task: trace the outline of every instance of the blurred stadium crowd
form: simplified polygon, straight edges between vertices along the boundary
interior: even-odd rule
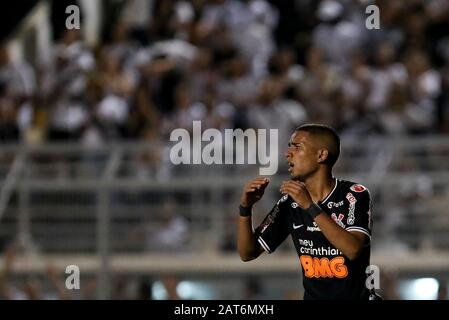
[[[449,133],[449,0],[338,0],[300,0],[290,1],[246,0],[155,0],[151,1],[103,1],[104,19],[100,44],[94,47],[88,45],[79,30],[58,30],[49,64],[32,64],[25,61],[13,61],[6,45],[0,47],[0,143],[23,143],[33,145],[49,142],[75,141],[91,147],[121,140],[142,141],[157,145],[166,144],[173,129],[180,128],[191,129],[193,120],[201,120],[204,128],[278,128],[280,144],[286,142],[292,129],[303,122],[318,122],[333,126],[344,137],[376,135],[392,136]],[[7,253],[5,266],[0,276],[0,293],[4,299],[39,298],[37,284],[34,280],[26,281],[23,290],[11,293],[5,290],[14,255]],[[175,216],[156,236],[166,248],[186,233],[187,222]],[[126,297],[125,279],[117,278],[117,289],[112,298],[148,298],[152,282],[146,279],[138,282]],[[380,8],[380,30],[367,30],[365,7],[374,3]],[[49,266],[48,278],[59,298],[67,298],[54,270]],[[162,279],[169,297],[176,299],[176,279],[169,277]],[[223,252],[235,250],[232,230],[220,246]],[[91,298],[96,288],[93,279],[82,298]],[[162,152],[147,155],[150,163],[162,161]],[[384,288],[394,290],[391,279],[386,279]],[[247,291],[254,291],[255,284],[249,280]],[[256,291],[246,298],[260,297]]]
[[[152,141],[165,140],[174,128],[190,128],[193,120],[202,120],[203,128],[280,128],[288,134],[291,128],[305,121],[328,123],[344,135],[371,134],[399,135],[449,132],[449,36],[449,2],[444,0],[378,1],[345,0],[312,1],[304,0],[280,2],[261,0],[210,0],[174,1],[156,0],[148,2],[145,23],[139,25],[137,12],[142,16],[138,2],[105,2],[106,23],[101,43],[94,48],[87,46],[78,30],[64,30],[53,49],[50,65],[31,65],[24,61],[18,63],[11,61],[5,45],[0,51],[0,139],[2,143],[20,141],[32,144],[48,141],[63,141],[74,140],[93,145],[120,139]],[[368,30],[365,26],[365,7],[374,2],[380,9],[380,30]]]

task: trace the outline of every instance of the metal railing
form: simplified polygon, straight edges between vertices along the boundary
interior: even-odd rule
[[[146,257],[129,264],[130,270],[151,269],[156,265],[164,269],[161,263],[179,259],[175,267],[181,271],[187,263],[186,256],[208,256],[220,261],[235,251],[235,229],[236,207],[243,184],[258,173],[257,165],[172,165],[169,160],[169,145],[137,143],[118,143],[90,149],[78,144],[46,145],[31,147],[20,145],[2,145],[0,157],[0,238],[3,243],[18,241],[26,251],[39,256],[65,257],[65,261],[80,255],[94,258],[102,297],[107,298],[110,270],[116,267],[118,257],[122,257],[120,267],[126,269],[126,256],[141,255]],[[449,138],[440,136],[415,139],[390,139],[374,138],[361,141],[343,141],[342,154],[334,173],[340,178],[357,181],[370,188],[374,204],[373,252],[379,261],[388,264],[388,256],[399,254],[420,255],[435,251],[444,253],[449,249]],[[264,198],[256,208],[255,223],[259,223],[279,195],[276,186],[289,176],[280,159],[279,173],[271,178],[273,186],[268,189]],[[279,251],[292,252],[293,246],[287,242]],[[36,270],[35,264],[31,263],[22,270]],[[433,266],[444,268],[437,260]]]

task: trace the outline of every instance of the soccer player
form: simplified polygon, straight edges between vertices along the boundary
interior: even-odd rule
[[[271,253],[291,234],[302,268],[304,290],[304,299],[341,299],[364,300],[381,298],[367,288],[365,283],[368,276],[366,270],[370,263],[371,213],[371,202],[369,190],[361,184],[333,178],[332,169],[340,154],[340,138],[331,127],[315,124],[307,124],[296,128],[290,139],[286,153],[291,179],[283,182],[280,188],[281,197],[259,226],[253,231],[251,214],[253,205],[261,199],[269,183],[269,178],[259,177],[249,182],[244,186],[239,208],[240,214],[238,225],[238,250],[242,261],[249,261],[257,258],[264,251]]]

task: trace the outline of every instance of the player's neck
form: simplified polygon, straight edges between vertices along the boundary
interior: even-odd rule
[[[334,187],[336,182],[333,177],[331,172],[317,172],[317,174],[309,179],[305,183],[307,188],[312,198],[312,200],[316,203],[323,200],[330,194]]]

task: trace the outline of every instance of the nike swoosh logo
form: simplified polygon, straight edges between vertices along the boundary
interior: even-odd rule
[[[298,225],[293,224],[293,228],[296,229],[297,229],[303,226],[303,224],[296,226]]]

